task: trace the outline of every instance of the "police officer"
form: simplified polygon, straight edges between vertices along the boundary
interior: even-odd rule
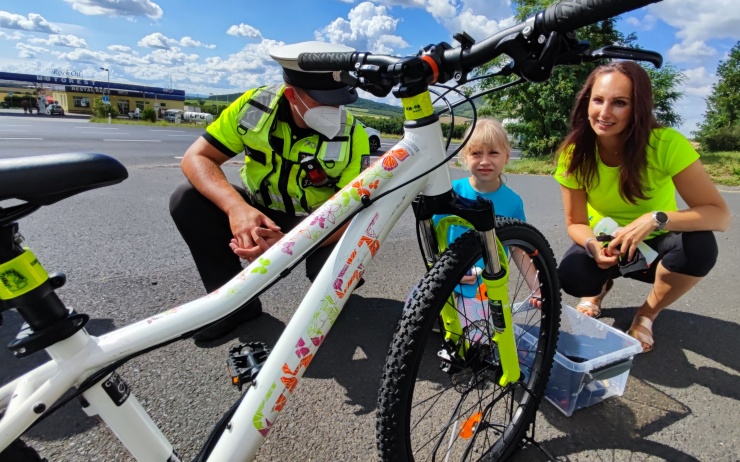
[[[360,173],[363,157],[369,155],[369,139],[362,126],[344,106],[356,101],[358,96],[355,90],[335,80],[332,73],[302,71],[297,65],[297,56],[303,52],[342,52],[353,50],[345,46],[320,42],[307,42],[273,48],[269,54],[282,66],[284,84],[260,87],[248,91],[230,105],[186,151],[181,167],[187,179],[173,193],[170,199],[170,212],[193,257],[207,292],[212,292],[227,282],[242,270],[240,258],[253,261],[310,213]],[[214,340],[227,334],[239,324],[262,314],[261,303],[257,300],[194,335],[196,341]],[[313,281],[341,234],[337,232],[306,260],[307,277]],[[229,184],[221,165],[244,151],[246,158],[240,173],[242,185]]]

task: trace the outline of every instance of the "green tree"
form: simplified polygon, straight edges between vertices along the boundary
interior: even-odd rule
[[[481,115],[490,115],[505,120],[506,127],[526,156],[540,156],[552,153],[568,132],[570,113],[577,93],[581,88],[588,75],[598,64],[587,63],[577,66],[560,66],[554,70],[550,79],[542,83],[525,83],[485,97],[486,103],[480,111]],[[684,77],[672,66],[666,66],[660,70],[648,70],[653,78],[657,117],[663,124],[674,125],[680,123],[681,118],[672,108],[672,104],[683,95],[675,89]],[[577,33],[579,39],[588,41],[592,50],[614,44],[625,46],[635,46],[636,36],[632,34],[626,36],[616,29],[617,17],[579,29]],[[518,20],[522,20],[552,4],[555,0],[515,0]],[[483,88],[491,88],[511,81],[511,77],[493,77],[484,81]],[[491,67],[505,65],[506,59],[492,63]]]
[[[731,139],[740,133],[740,40],[732,49],[727,60],[720,62],[717,70],[718,82],[713,85],[711,95],[706,99],[707,107],[704,121],[696,132],[697,138],[704,147],[711,150],[723,150],[726,143],[715,146],[716,139]],[[739,140],[729,144],[740,144]]]

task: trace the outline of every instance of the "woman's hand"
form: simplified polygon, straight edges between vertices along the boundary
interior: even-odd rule
[[[641,216],[628,225],[617,230],[614,234],[614,238],[607,246],[607,252],[614,255],[626,255],[628,261],[632,261],[638,245],[646,239],[656,228],[656,224],[652,213],[648,213]]]
[[[587,244],[587,249],[593,257],[598,267],[602,269],[606,269],[610,267],[618,264],[618,259],[619,253],[610,253],[607,248],[603,247],[601,242],[594,239],[590,239]]]

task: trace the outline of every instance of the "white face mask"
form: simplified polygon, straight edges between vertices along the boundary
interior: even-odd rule
[[[338,134],[341,127],[341,117],[343,110],[343,106],[336,107],[328,106],[321,106],[309,108],[301,98],[295,93],[297,99],[305,106],[307,110],[301,117],[307,126],[315,130],[330,139],[334,138]],[[297,111],[299,115],[301,111]]]

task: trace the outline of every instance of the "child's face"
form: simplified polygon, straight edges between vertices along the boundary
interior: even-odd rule
[[[509,159],[510,155],[508,151],[498,147],[489,145],[485,146],[477,145],[479,146],[471,146],[466,155],[468,169],[478,182],[486,183],[491,182],[497,183],[500,175],[504,170],[505,166]]]

